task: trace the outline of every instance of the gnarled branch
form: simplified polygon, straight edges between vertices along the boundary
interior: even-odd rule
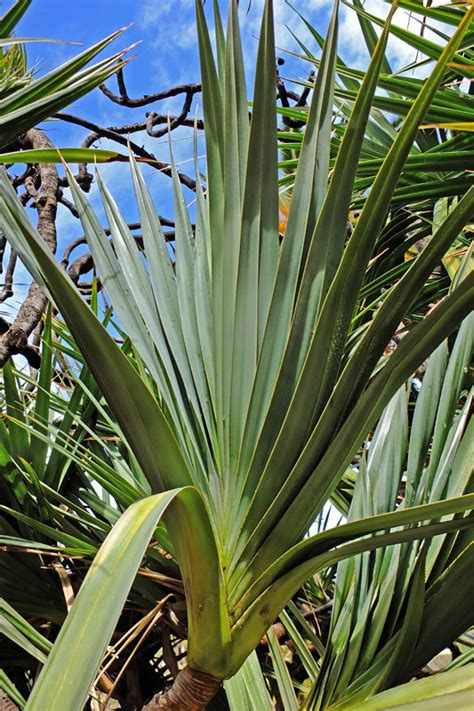
[[[36,348],[28,344],[28,338],[39,322],[44,312],[48,301],[46,296],[34,281],[30,286],[27,294],[11,326],[2,318],[3,332],[0,336],[0,367],[4,365],[12,355],[21,354],[25,356],[31,366],[37,368],[39,364],[39,356]],[[54,164],[43,164],[38,168],[40,179],[40,187],[36,192],[32,178],[28,178],[24,181],[32,180],[27,189],[29,194],[34,197],[34,202],[38,215],[37,229],[41,237],[52,252],[56,252],[56,230],[55,223],[57,204],[57,194],[59,183],[57,171]],[[30,129],[25,135],[23,144],[35,149],[53,148],[52,144],[42,131],[38,129]],[[10,278],[13,280],[13,270]]]

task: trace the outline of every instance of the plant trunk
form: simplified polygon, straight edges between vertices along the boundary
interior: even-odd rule
[[[3,689],[0,689],[0,711],[20,711],[18,706],[12,701]]]
[[[142,708],[142,711],[202,711],[215,695],[223,682],[207,674],[185,667],[177,676],[172,686],[164,693],[157,694],[151,701]]]

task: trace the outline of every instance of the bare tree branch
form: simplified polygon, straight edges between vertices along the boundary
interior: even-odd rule
[[[171,167],[168,163],[158,160],[155,155],[151,154],[147,150],[116,132],[71,114],[62,112],[55,115],[56,117],[73,124],[81,126],[93,132],[91,135],[86,138],[82,145],[84,147],[90,147],[97,140],[102,137],[110,139],[126,147],[129,145],[135,154],[140,157],[146,159],[146,162],[159,171],[171,177]],[[196,188],[196,181],[183,173],[177,173],[181,183],[194,192]],[[89,176],[89,188],[93,177],[86,171],[81,171],[82,178]],[[88,190],[83,183],[82,188]]]
[[[38,285],[34,281],[30,286],[27,295],[20,308],[13,323],[9,326],[3,318],[0,325],[4,331],[0,337],[0,366],[4,365],[11,355],[20,354],[24,355],[32,367],[39,367],[39,356],[37,350],[28,344],[28,338],[42,317],[47,304],[47,298]],[[52,164],[43,164],[38,168],[41,181],[39,192],[35,190],[33,181],[28,184],[27,190],[34,198],[38,216],[37,230],[46,244],[54,254],[56,247],[56,231],[55,222],[57,203],[57,194],[59,183],[56,167]],[[35,129],[30,129],[25,135],[24,144],[32,148],[53,148],[52,144],[42,131]]]
[[[0,294],[0,303],[2,303],[12,296],[14,295],[13,288],[13,278],[17,260],[17,256],[15,252],[11,251],[7,268],[5,275],[4,285]]]
[[[193,95],[201,91],[201,84],[190,84],[178,85],[166,90],[152,94],[148,94],[136,99],[130,98],[127,93],[122,67],[116,74],[119,91],[119,96],[110,91],[104,83],[98,86],[105,96],[115,103],[130,108],[136,108],[141,107],[169,98],[177,96],[184,93]]]
[[[90,252],[81,255],[68,267],[72,252],[78,247],[87,243],[86,236],[81,236],[68,245],[61,261],[62,266],[67,270],[68,274],[73,282],[82,292],[90,293],[91,286],[89,282],[79,282],[80,277],[86,274],[94,268],[94,263],[93,258]],[[143,238],[141,234],[134,234],[133,236],[140,249],[144,249]],[[166,218],[159,216],[160,221],[162,226],[169,226],[174,227],[174,222]],[[175,235],[174,230],[164,232],[165,239],[170,242],[174,241]],[[132,231],[141,228],[140,223],[130,223],[126,226]],[[110,236],[110,228],[104,228],[104,233]]]
[[[191,108],[193,98],[193,94],[189,91],[186,96],[181,112],[177,117],[169,118],[159,115],[154,112],[147,112],[146,131],[151,137],[158,138],[174,130],[185,122]],[[168,124],[163,128],[155,131],[153,127],[159,123],[163,123]]]
[[[0,689],[0,711],[20,711],[18,706],[12,701],[3,689]]]

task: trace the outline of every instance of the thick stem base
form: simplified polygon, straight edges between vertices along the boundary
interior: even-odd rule
[[[177,676],[173,684],[166,693],[157,695],[147,704],[143,707],[142,711],[203,711],[208,703],[215,695],[223,682],[203,673],[186,667]]]

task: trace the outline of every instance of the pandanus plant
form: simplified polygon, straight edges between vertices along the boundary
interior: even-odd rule
[[[215,1],[216,59],[213,52],[201,0],[196,5],[203,92],[207,166],[205,191],[198,180],[194,230],[173,166],[176,231],[175,256],[171,256],[150,195],[135,161],[130,158],[143,235],[144,255],[140,252],[108,190],[97,176],[113,240],[111,245],[90,205],[69,173],[70,184],[99,275],[135,353],[129,360],[98,320],[44,246],[22,210],[5,174],[1,175],[0,227],[33,275],[51,295],[76,340],[148,481],[150,496],[135,502],[115,525],[95,559],[27,703],[28,711],[50,708],[81,709],[139,565],[160,520],[165,523],[183,579],[187,606],[187,663],[166,695],[147,708],[202,709],[224,681],[236,673],[290,598],[314,571],[357,553],[472,525],[473,494],[358,519],[305,539],[305,535],[340,480],[367,433],[401,385],[468,313],[474,282],[472,273],[405,336],[390,358],[383,358],[387,343],[426,280],[468,221],[474,204],[472,188],[454,208],[398,283],[394,284],[355,347],[347,348],[355,305],[375,243],[386,220],[391,197],[419,127],[449,63],[470,25],[473,10],[469,8],[414,102],[373,183],[351,238],[347,241],[346,224],[361,147],[388,36],[390,16],[384,27],[354,104],[330,177],[329,163],[339,4],[336,0],[311,101],[284,238],[279,237],[275,64],[272,0],[266,0],[258,49],[253,103],[249,114],[236,0],[231,1],[226,37]]]
[[[472,532],[465,531],[423,541],[413,541],[402,546],[392,546],[343,561],[338,565],[330,632],[317,680],[304,702],[304,710],[324,709],[330,711],[357,709],[373,694],[409,680],[439,652],[449,646],[472,625],[474,614],[472,604],[472,577],[466,574],[474,560]],[[448,358],[448,343],[442,343],[428,359],[421,389],[410,417],[410,392],[403,386],[387,405],[370,441],[370,446],[362,459],[349,514],[349,520],[376,513],[395,510],[400,492],[404,492],[402,507],[433,501],[462,493],[471,485],[474,444],[474,421],[470,415],[474,391],[470,383],[469,366],[472,355],[474,334],[474,313],[462,322]],[[410,702],[405,688],[400,694],[399,704]],[[456,659],[456,667],[468,660],[467,655]]]

